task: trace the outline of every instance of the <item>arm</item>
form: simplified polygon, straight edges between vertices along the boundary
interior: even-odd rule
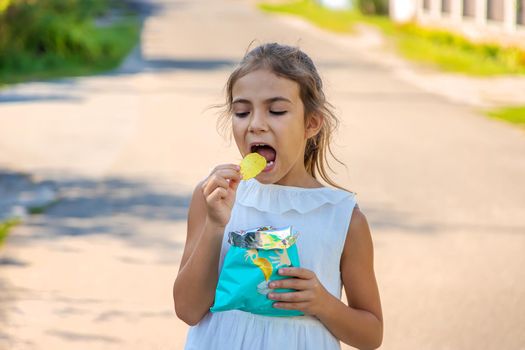
[[[315,316],[329,329],[332,334],[345,343],[360,349],[376,349],[382,344],[383,328],[382,314],[379,294],[373,267],[373,245],[369,228],[366,218],[362,212],[356,207],[353,212],[341,260],[341,274],[349,305],[348,306],[328,292],[321,284],[314,273],[306,269],[296,268],[280,269],[284,271],[283,275],[299,277],[270,283],[270,287],[298,289],[298,292],[286,293],[271,293],[270,298],[280,301],[273,306],[288,309],[296,309]]]
[[[382,312],[379,293],[373,266],[373,244],[369,227],[365,215],[356,207],[353,212],[350,226],[347,236],[341,262],[342,279],[348,302],[348,306],[332,295],[318,317],[335,336],[347,344],[362,349],[376,349],[382,344],[383,330]]]
[[[218,266],[224,229],[226,224],[229,220],[235,197],[236,190],[240,177],[236,166],[232,165],[217,167],[210,176],[196,187],[193,194],[188,215],[187,238],[178,274],[173,287],[173,295],[176,314],[182,320],[190,325],[195,325],[204,317],[213,303],[215,290],[218,279]]]

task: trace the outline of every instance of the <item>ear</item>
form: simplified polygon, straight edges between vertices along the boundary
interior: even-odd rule
[[[319,113],[315,113],[310,116],[310,117],[306,124],[305,129],[305,135],[306,139],[308,139],[318,134],[323,125],[324,119],[323,115]]]

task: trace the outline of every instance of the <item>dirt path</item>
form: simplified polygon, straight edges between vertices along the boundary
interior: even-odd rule
[[[525,134],[519,130],[476,114],[472,107],[427,92],[401,79],[393,68],[369,58],[358,46],[345,46],[280,19],[261,14],[243,2],[231,0],[160,1],[144,25],[141,58],[114,75],[19,85],[0,94],[0,167],[31,172],[58,181],[63,200],[43,215],[34,216],[25,224],[16,228],[0,253],[0,349],[182,349],[187,327],[173,315],[171,290],[184,242],[187,204],[193,185],[217,163],[237,161],[237,151],[216,133],[214,111],[205,108],[222,100],[222,89],[230,70],[253,39],[300,44],[317,62],[326,82],[327,92],[343,121],[335,150],[348,166],[348,173],[339,167],[339,182],[358,192],[360,206],[369,219],[375,242],[376,272],[380,286],[385,320],[384,349],[524,349],[525,281],[521,276],[525,260],[522,250],[525,244]]]

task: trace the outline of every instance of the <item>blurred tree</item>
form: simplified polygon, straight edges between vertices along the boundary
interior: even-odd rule
[[[76,75],[81,75],[115,67],[137,42],[140,28],[139,21],[128,6],[128,2],[124,0],[0,0],[0,84],[28,79]],[[110,18],[104,26],[99,24],[101,18]]]
[[[1,13],[9,6],[10,2],[10,0],[0,0],[0,13]]]
[[[389,6],[389,0],[356,0],[356,4],[359,9],[363,14],[368,15],[387,15],[389,11],[388,12]]]

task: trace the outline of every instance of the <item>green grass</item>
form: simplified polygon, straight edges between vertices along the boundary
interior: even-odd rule
[[[1,247],[6,238],[9,232],[10,228],[11,228],[16,225],[19,224],[19,220],[15,219],[11,219],[6,221],[0,222],[0,245]]]
[[[138,42],[140,33],[140,20],[136,14],[130,12],[122,1],[110,0],[40,0],[36,2],[28,0],[12,0],[11,5],[0,13],[0,79],[0,85],[25,81],[47,79],[68,76],[77,76],[94,74],[116,68]],[[115,21],[102,25],[96,23],[96,19],[108,14],[111,10],[121,14]]]
[[[336,11],[322,7],[313,0],[304,0],[281,4],[258,4],[263,11],[289,14],[299,16],[308,20],[322,28],[341,33],[352,33],[355,24],[360,23],[372,25],[380,29],[394,44],[395,49],[404,57],[413,61],[432,66],[446,71],[475,76],[516,75],[525,73],[525,50],[511,47],[506,48],[490,43],[474,43],[459,35],[440,29],[424,28],[415,24],[399,25],[392,22],[388,17],[380,16],[365,16],[354,10]]]
[[[0,13],[4,11],[9,5],[10,4],[10,0],[0,0]]]
[[[474,43],[459,35],[448,32],[444,30],[423,28],[413,24],[400,26],[394,35],[399,52],[409,59],[434,65],[442,69],[442,70],[476,76],[514,75],[525,74],[525,50],[510,47],[506,48],[493,43]]]
[[[21,223],[20,219],[9,219],[5,221],[0,221],[0,248],[7,237],[7,236],[11,228]],[[42,214],[49,208],[58,202],[58,200],[43,206],[35,207],[28,208],[29,214],[34,215]]]
[[[322,28],[336,32],[343,33],[351,33],[353,30],[353,26],[361,16],[358,12],[352,11],[334,11],[318,5],[315,1],[306,0],[280,4],[273,4],[259,3],[257,7],[266,12],[273,12],[290,14],[302,17],[312,22]]]
[[[505,121],[525,128],[525,106],[515,106],[513,107],[507,107],[489,111],[486,112],[487,115],[493,118]]]

